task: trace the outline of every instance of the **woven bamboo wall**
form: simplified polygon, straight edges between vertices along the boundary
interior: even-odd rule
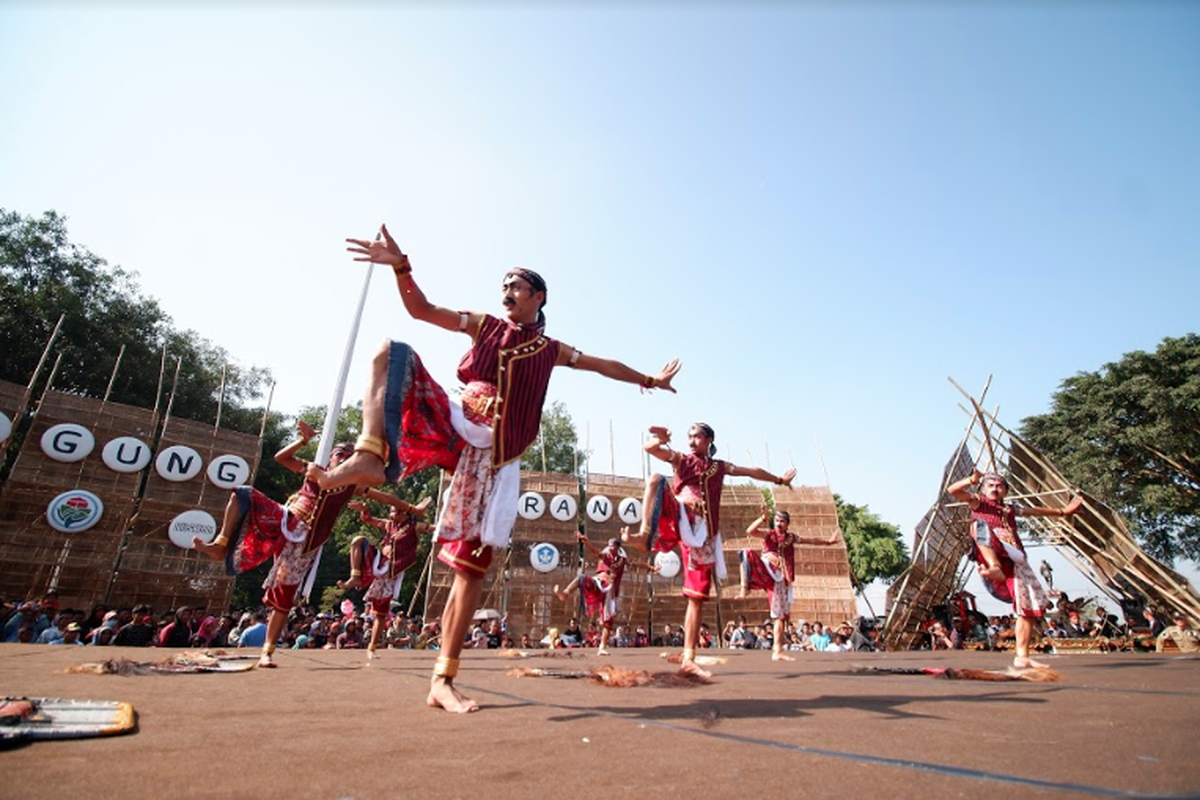
[[[152,466],[139,473],[119,473],[108,468],[100,458],[104,444],[118,436],[132,436],[150,445],[154,442],[155,424],[153,411],[49,391],[43,399],[8,480],[0,490],[0,590],[12,596],[35,597],[55,587],[63,606],[89,607],[107,597],[110,604],[130,605],[144,600],[159,610],[183,604],[225,607],[233,581],[225,577],[221,565],[201,560],[195,553],[179,549],[165,536],[168,523],[188,508],[203,508],[219,520],[228,493],[211,485],[203,473],[184,483],[170,484],[157,476]],[[216,454],[235,453],[254,465],[259,447],[257,437],[224,431],[216,433],[211,425],[175,420],[163,445],[189,444],[207,460]],[[93,492],[104,502],[104,514],[93,528],[72,534],[60,533],[49,526],[45,517],[47,505],[58,493],[77,488]],[[41,435],[49,428],[64,421],[84,425],[97,440],[93,452],[80,462],[64,463],[48,458],[40,448]],[[138,507],[138,491],[145,474],[147,494]]]
[[[582,526],[596,547],[618,534],[624,524],[615,513],[602,523],[587,518],[585,505],[579,508],[580,521],[558,522],[548,513],[538,520],[517,519],[510,552],[497,555],[487,578],[481,607],[509,611],[508,630],[515,640],[527,632],[536,640],[551,627],[563,628],[573,615],[587,627],[577,594],[565,603],[554,598],[553,585],[565,586],[578,573],[578,550],[573,534]],[[726,620],[742,613],[751,622],[767,617],[766,592],[754,592],[739,601],[737,546],[759,546],[759,540],[751,540],[742,533],[758,514],[763,499],[761,491],[755,486],[725,486],[722,497],[722,528],[742,535],[724,540],[728,578],[712,601],[704,605],[704,620],[716,636]],[[831,546],[803,545],[798,549],[798,569],[793,618],[830,620],[854,619],[854,602],[844,544],[840,541]],[[664,624],[682,625],[687,601],[681,596],[682,573],[670,579],[659,576],[647,580],[646,573],[628,568],[622,586],[619,624],[645,627],[652,637],[659,634]],[[828,487],[802,487],[778,492],[775,501],[792,515],[792,527],[806,537],[827,537],[838,530],[836,508]],[[594,473],[588,477],[588,497],[604,496],[615,503],[627,498],[641,499],[644,486],[642,480]],[[559,493],[579,496],[579,487],[572,476],[530,472],[522,473],[521,492],[540,492],[548,500]],[[425,612],[431,617],[441,613],[452,578],[451,571],[436,560],[432,570],[430,600]],[[551,542],[563,554],[558,569],[544,575],[529,567],[530,547],[537,542]],[[627,548],[631,560],[645,562],[645,556]],[[594,570],[595,558],[586,554],[586,571]]]
[[[5,381],[0,381],[0,412],[4,413],[11,422],[15,419],[25,392],[25,387],[20,385]]]

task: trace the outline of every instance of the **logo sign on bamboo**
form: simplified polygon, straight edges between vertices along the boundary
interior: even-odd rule
[[[205,511],[198,509],[194,509],[184,512],[175,517],[170,524],[168,530],[168,536],[171,542],[180,548],[193,549],[192,538],[197,537],[205,543],[210,543],[217,536],[217,527],[214,518]]]
[[[576,498],[570,495],[564,494],[558,494],[552,498],[549,509],[552,517],[556,520],[562,522],[571,522],[575,520],[577,516],[578,507]]]
[[[87,530],[95,525],[103,514],[103,504],[98,496],[85,490],[76,489],[59,494],[48,505],[46,514],[48,524],[57,531],[64,533],[75,533]]]
[[[540,519],[546,509],[545,499],[539,494],[535,492],[525,492],[520,496],[518,504],[518,513],[523,519],[530,520]]]
[[[129,436],[121,436],[109,441],[102,450],[102,461],[112,470],[121,473],[130,473],[137,472],[145,468],[151,462],[152,454],[150,447],[137,438]]]
[[[0,413],[0,443],[7,441],[11,434],[12,430],[12,423],[8,416],[1,412]]]
[[[165,480],[173,482],[182,482],[195,477],[201,470],[203,466],[203,459],[197,451],[190,447],[182,445],[175,445],[166,448],[160,452],[155,460],[155,467],[158,474]]]
[[[541,573],[548,573],[558,568],[560,561],[560,554],[558,548],[548,542],[540,542],[530,547],[530,563],[535,570]]]
[[[87,457],[95,447],[95,437],[86,427],[72,423],[62,423],[49,427],[43,434],[40,441],[41,449],[47,457],[59,462],[70,463],[79,461]]]
[[[250,472],[249,464],[241,457],[229,453],[218,457],[209,463],[207,470],[207,478],[220,489],[231,489],[245,484],[249,478]]]
[[[679,555],[674,551],[668,552],[659,552],[655,558],[655,563],[659,568],[659,576],[666,578],[673,578],[679,573],[681,566],[681,561]]]

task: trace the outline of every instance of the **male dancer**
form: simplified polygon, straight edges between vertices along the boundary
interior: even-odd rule
[[[1020,506],[1003,502],[1009,489],[1005,478],[995,473],[984,474],[975,469],[969,477],[956,482],[947,488],[948,493],[969,506],[973,520],[973,542],[979,563],[978,570],[986,588],[999,600],[1013,603],[1015,615],[1016,653],[1013,664],[1016,669],[1038,668],[1047,666],[1030,658],[1029,651],[1035,621],[1041,618],[1049,604],[1048,598],[1028,562],[1024,548],[1017,534],[1016,516],[1072,516],[1082,504],[1082,497],[1076,496],[1063,508]],[[980,486],[978,492],[970,492],[967,487]]]
[[[371,605],[374,618],[368,648],[368,658],[373,660],[390,611],[391,602],[398,597],[406,570],[416,563],[419,534],[433,532],[433,526],[420,521],[431,500],[428,496],[414,506],[389,494],[392,510],[388,518],[374,518],[364,502],[354,501],[347,506],[352,510],[358,511],[363,522],[381,531],[383,536],[378,550],[364,535],[355,536],[351,542],[351,572],[348,580],[337,582],[342,589],[360,588],[365,583],[368,587],[363,599]]]
[[[694,661],[701,620],[703,602],[710,596],[713,574],[719,579],[725,578],[725,567],[720,535],[719,516],[722,487],[725,476],[745,476],[781,485],[790,485],[796,474],[794,467],[778,477],[759,467],[741,467],[715,458],[714,430],[706,423],[695,423],[688,431],[688,453],[675,452],[669,445],[671,433],[666,427],[650,427],[651,439],[643,446],[647,453],[672,465],[675,474],[668,492],[665,476],[654,474],[647,483],[640,531],[635,535],[625,529],[621,535],[625,542],[643,551],[669,552],[682,542],[684,546],[684,580],[682,593],[687,600],[681,670],[706,678],[712,675]]]
[[[837,531],[827,538],[802,537],[789,531],[790,516],[787,511],[777,510],[774,515],[774,528],[763,527],[771,517],[769,510],[764,505],[761,515],[751,523],[746,532],[748,536],[762,539],[762,550],[744,549],[739,551],[741,585],[738,597],[745,598],[747,589],[764,589],[768,592],[769,614],[773,622],[772,661],[790,661],[795,660],[784,652],[784,624],[790,617],[790,607],[792,600],[792,586],[795,576],[795,545],[800,544],[833,545],[838,539]]]
[[[465,384],[460,400],[451,401],[444,390],[428,375],[415,352],[403,343],[385,342],[373,361],[363,405],[363,431],[348,462],[328,473],[324,486],[375,485],[436,464],[455,473],[441,511],[436,536],[443,544],[438,557],[456,572],[443,616],[443,648],[435,666],[427,703],[459,714],[476,710],[478,704],[461,694],[453,684],[464,639],[478,601],[494,547],[507,547],[519,498],[519,459],[536,437],[551,372],[555,367],[569,366],[650,389],[674,390],[670,382],[680,367],[677,360],[669,363],[656,375],[645,375],[617,361],[592,356],[544,336],[546,284],[537,273],[520,267],[509,271],[500,285],[505,319],[478,312],[456,311],[431,303],[413,280],[411,264],[384,226],[376,240],[348,239],[358,260],[392,265],[404,307],[411,318],[471,336],[472,345],[459,364],[458,377]]]
[[[196,537],[191,541],[194,549],[215,560],[225,560],[227,574],[233,575],[252,569],[272,556],[275,562],[262,588],[267,590],[262,601],[271,608],[266,635],[258,667],[274,667],[273,654],[300,585],[332,531],[336,519],[355,493],[360,493],[381,501],[391,495],[360,485],[348,484],[335,489],[320,486],[327,471],[294,455],[317,434],[307,423],[300,421],[298,427],[300,438],[276,452],[275,459],[286,468],[306,477],[300,489],[281,505],[254,488],[245,485],[232,491],[226,507],[220,532],[211,544]],[[329,467],[334,468],[352,454],[351,445],[344,443],[333,446]]]
[[[583,532],[577,532],[576,537],[597,559],[595,575],[576,576],[563,590],[555,585],[553,591],[560,600],[566,601],[571,593],[579,589],[583,596],[588,616],[598,617],[601,627],[600,638],[597,655],[605,656],[610,654],[607,647],[617,615],[621,582],[627,565],[657,573],[659,567],[649,564],[629,561],[619,539],[611,538],[603,549],[596,547]]]

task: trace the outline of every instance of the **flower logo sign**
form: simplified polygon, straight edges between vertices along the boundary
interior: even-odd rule
[[[103,504],[98,496],[85,490],[75,489],[63,493],[54,498],[47,507],[47,523],[56,530],[65,533],[81,532],[94,526],[103,514]]]

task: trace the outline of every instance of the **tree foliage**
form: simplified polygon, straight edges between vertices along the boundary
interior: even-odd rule
[[[557,401],[543,410],[538,438],[522,457],[521,466],[525,470],[553,472],[571,475],[582,474],[588,454],[578,448],[578,437],[571,417],[564,403]]]
[[[90,397],[104,397],[112,381],[110,400],[145,408],[155,408],[165,351],[167,364],[164,386],[169,389],[178,363],[179,373],[171,403],[173,416],[215,423],[224,373],[222,427],[257,434],[262,411],[246,407],[271,380],[267,370],[237,366],[223,349],[214,346],[194,332],[177,330],[155,300],[143,297],[133,274],[112,266],[82,246],[69,242],[66,219],[52,210],[35,219],[0,208],[0,354],[0,378],[19,384],[29,383],[59,317],[64,320],[53,353],[59,360],[53,388]]]
[[[859,591],[868,584],[877,579],[889,582],[899,576],[909,566],[909,556],[899,527],[883,521],[865,506],[858,506],[844,502],[840,496],[834,495],[839,523],[846,543],[853,585]]]
[[[1154,352],[1134,351],[1094,372],[1082,372],[1062,382],[1049,413],[1024,419],[1020,434],[1047,455],[1072,483],[1118,508],[1131,522],[1133,532],[1148,552],[1170,563],[1177,557],[1200,558],[1200,370],[1200,335],[1188,334],[1179,338],[1165,338]]]

